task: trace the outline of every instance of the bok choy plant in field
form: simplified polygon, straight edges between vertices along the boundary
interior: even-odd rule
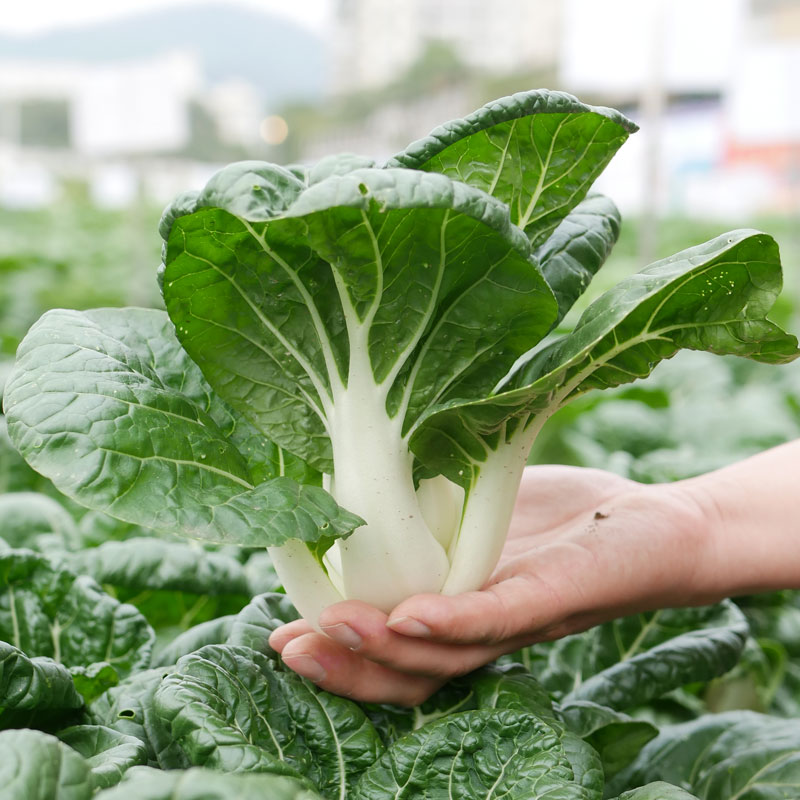
[[[550,335],[609,254],[618,234],[620,219],[610,199],[590,193],[591,184],[636,126],[614,110],[589,107],[559,92],[534,91],[505,98],[439,128],[380,166],[359,156],[333,156],[308,169],[245,161],[220,170],[201,191],[180,195],[164,213],[162,287],[167,313],[137,309],[49,312],[32,328],[20,347],[5,399],[9,436],[30,464],[76,501],[136,524],[215,542],[268,547],[283,584],[302,615],[314,623],[321,608],[343,598],[357,598],[387,610],[414,592],[456,593],[481,587],[499,557],[522,471],[536,435],[553,412],[587,391],[632,382],[684,347],[779,363],[796,357],[796,341],[766,318],[782,284],[777,244],[766,235],[752,230],[733,231],[647,267],[594,300],[568,335]]]
[[[0,800],[256,800],[546,800],[762,800],[800,795],[797,672],[785,663],[800,650],[800,604],[795,592],[743,606],[763,643],[748,639],[748,617],[731,601],[704,608],[653,611],[614,621],[557,641],[532,645],[447,684],[418,708],[359,703],[327,693],[286,668],[269,644],[270,632],[301,614],[313,623],[323,606],[356,597],[386,610],[416,591],[456,593],[482,586],[499,557],[522,471],[538,432],[555,412],[591,390],[627,385],[684,347],[779,365],[798,356],[797,340],[766,319],[782,285],[777,244],[758,230],[733,231],[647,267],[595,299],[568,333],[558,326],[606,259],[619,234],[620,218],[611,200],[590,192],[591,184],[636,127],[616,111],[588,106],[561,92],[533,91],[498,100],[441,128],[381,165],[354,155],[332,156],[309,168],[249,162],[226,166],[201,191],[179,195],[162,217],[163,262],[159,275],[166,311],[126,308],[47,312],[25,337],[5,386],[0,431],[0,498]],[[741,676],[758,676],[764,710],[705,715],[704,685],[734,667],[744,652]]]

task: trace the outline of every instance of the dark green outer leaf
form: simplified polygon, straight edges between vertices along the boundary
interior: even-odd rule
[[[687,723],[662,728],[659,736],[643,748],[633,767],[613,780],[614,789],[640,784],[659,777],[693,792],[702,800],[782,800],[800,795],[800,721],[779,719],[751,712],[740,711],[702,717]]]
[[[92,721],[138,739],[145,745],[149,765],[168,770],[188,767],[190,763],[164,723],[154,710],[153,698],[162,681],[169,673],[169,669],[152,669],[137,673],[108,691],[91,704],[90,710]]]
[[[689,682],[709,679],[700,677],[716,670],[723,671],[735,665],[746,640],[748,629],[745,618],[733,603],[726,601],[715,606],[654,611],[622,618],[553,642],[534,645],[512,656],[515,661],[525,659],[544,686],[561,702],[588,701],[620,710],[660,695]]]
[[[42,534],[55,534],[62,539],[64,547],[75,547],[79,545],[78,531],[74,520],[68,511],[59,503],[49,496],[35,492],[11,492],[0,495],[0,537],[13,548],[28,547],[34,548],[38,536]]]
[[[156,694],[154,707],[192,763],[199,766],[209,765],[228,772],[259,771],[293,776],[301,780],[312,779],[322,792],[333,797],[345,797],[347,789],[379,754],[382,748],[378,735],[359,708],[349,701],[317,690],[293,673],[277,671],[271,660],[247,647],[210,645],[180,660],[173,673],[166,677]]]
[[[634,707],[690,682],[707,681],[726,672],[736,664],[744,647],[749,631],[746,620],[730,601],[709,609],[711,613],[698,631],[691,628],[701,620],[691,610],[659,611],[646,615],[642,630],[655,629],[655,641],[660,638],[658,628],[671,637],[654,646],[644,636],[637,648],[627,647],[621,661],[605,668],[587,678],[564,698],[567,703],[578,700],[592,701],[619,711]],[[681,620],[686,627],[679,627]]]
[[[47,484],[46,480],[30,468],[12,444],[8,435],[6,418],[0,413],[0,492],[39,491]]]
[[[507,800],[534,800],[538,798],[599,800],[602,793],[602,770],[592,749],[568,733],[569,744],[564,741],[564,734],[537,717],[517,710],[493,710],[471,711],[450,715],[407,735],[393,744],[364,774],[352,796],[352,800],[425,800],[429,798],[503,798]]]
[[[385,704],[361,704],[382,738],[385,745],[390,746],[396,740],[437,720],[455,713],[476,709],[475,693],[472,688],[472,675],[449,681],[421,704],[413,707]]]
[[[471,681],[471,688],[474,694],[475,706],[480,709],[491,708],[516,709],[526,711],[547,719],[556,719],[550,695],[537,679],[520,665],[512,665],[505,668],[488,667],[478,672]]]
[[[86,666],[72,666],[69,670],[76,689],[88,705],[110,688],[118,685],[120,679],[117,669],[107,662],[96,662]]]
[[[145,619],[133,605],[120,603],[108,595],[88,576],[77,576],[68,570],[53,566],[44,558],[26,550],[11,550],[0,554],[0,638],[11,642],[28,655],[51,657],[67,666],[88,666],[96,662],[109,662],[123,675],[148,665],[155,634]]]
[[[0,640],[0,727],[3,727],[9,711],[13,713],[16,721],[21,718],[21,712],[43,712],[43,716],[53,719],[60,712],[75,710],[83,706],[83,700],[76,690],[70,673],[64,666],[56,663],[49,658],[30,658],[17,648]]]
[[[268,593],[253,598],[238,614],[221,617],[194,626],[177,637],[157,655],[154,666],[171,665],[176,663],[180,657],[187,655],[209,644],[225,644],[248,647],[270,658],[277,658],[276,654],[269,645],[269,636],[277,627],[299,618],[299,614],[286,594]]]
[[[147,763],[147,755],[145,745],[137,738],[125,735],[107,727],[92,725],[78,725],[59,731],[57,735],[60,740],[74,749],[85,758],[90,769],[92,784],[95,790],[109,787],[118,783],[129,768]]]
[[[763,715],[753,719],[744,714],[744,718],[738,721],[707,749],[702,760],[701,771],[693,780],[693,789],[703,800],[724,800],[736,796],[742,800],[764,800],[776,798],[794,798],[800,795],[800,720],[779,720]]]
[[[515,709],[535,714],[557,727],[559,723],[564,723],[565,728],[591,745],[599,754],[606,777],[610,777],[633,760],[643,745],[657,735],[657,729],[649,722],[637,720],[594,703],[577,701],[558,707],[556,715],[548,692],[524,666],[517,664],[498,670],[495,666],[479,671],[470,683],[476,708],[494,708]]]
[[[267,593],[253,598],[250,603],[237,614],[232,623],[226,641],[228,645],[249,647],[271,658],[277,658],[276,654],[269,645],[269,637],[274,630],[284,624],[299,619],[299,614],[287,595],[278,593]]]
[[[700,773],[699,769],[707,749],[739,721],[758,723],[760,716],[751,712],[734,712],[712,715],[706,714],[691,722],[662,727],[658,736],[644,747],[633,764],[618,775],[610,783],[609,788],[615,793],[657,780],[663,780],[690,790]]]
[[[167,667],[175,664],[182,656],[187,655],[209,644],[225,644],[236,614],[229,614],[202,622],[184,631],[174,638],[161,650],[155,653],[152,663],[152,667]]]
[[[633,761],[643,746],[658,734],[658,729],[648,721],[633,718],[604,706],[585,701],[575,701],[558,707],[558,718],[574,733],[589,743],[598,753],[603,763],[604,773],[607,780]]]
[[[9,730],[0,732],[0,789],[4,800],[89,800],[93,792],[89,766],[79,754],[53,736],[35,730]]]
[[[563,218],[584,196],[593,182],[636,126],[615,110],[584,105],[567,93],[536,90],[495,100],[465,118],[444,124],[391,159],[387,165],[440,172],[493,194],[510,207],[513,222],[523,228],[536,247],[543,242]]]
[[[273,563],[267,551],[255,551],[247,560],[244,567],[248,580],[249,594],[253,596],[281,591],[281,581],[278,577]]]
[[[100,583],[137,590],[157,590],[180,591],[213,596],[227,594],[247,595],[249,587],[243,566],[232,557],[220,553],[210,552],[195,544],[163,541],[155,538],[133,538],[119,542],[107,542],[97,547],[80,551],[68,559],[71,568],[78,572],[88,574]]]
[[[209,769],[195,768],[183,771],[165,771],[144,767],[134,767],[126,774],[120,786],[99,793],[94,800],[324,800],[317,793],[308,789],[298,782],[286,777],[266,774],[224,774]]]
[[[679,787],[659,781],[651,783],[622,794],[615,800],[698,800],[695,795],[690,794]]]
[[[211,402],[198,370],[183,356],[164,313],[137,309],[84,312],[50,311],[33,327],[19,348],[16,368],[9,381],[5,398],[10,434],[16,446],[36,469],[51,478],[59,489],[82,504],[136,524],[214,541],[256,545],[278,544],[292,537],[316,540],[322,531],[331,536],[347,534],[361,521],[341,509],[323,490],[280,478],[254,486],[247,459],[235,449],[236,439],[228,426],[221,428],[213,419],[220,400]]]
[[[562,319],[588,286],[593,277],[605,262],[618,238],[621,222],[619,213],[615,205],[609,198],[595,194],[589,196],[575,207],[563,220],[549,238],[536,250],[535,255],[544,276],[558,300],[559,312],[556,323]]]
[[[571,399],[591,389],[613,387],[648,375],[658,362],[685,348],[738,355],[769,363],[785,363],[798,357],[797,339],[765,319],[781,288],[781,272],[777,245],[769,236],[753,231],[735,231],[661,261],[623,281],[595,301],[583,314],[573,332],[525,357],[491,397],[475,402],[454,401],[431,410],[412,436],[411,447],[421,461],[455,480],[459,472],[486,458],[487,438],[509,419],[552,412]]]

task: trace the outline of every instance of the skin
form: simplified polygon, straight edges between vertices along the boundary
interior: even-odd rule
[[[269,641],[290,668],[327,690],[362,701],[418,705],[447,681],[528,644],[559,638],[624,615],[658,608],[703,605],[731,596],[783,588],[800,588],[800,561],[794,556],[800,528],[800,439],[704,476],[668,484],[644,485],[599,470],[558,466],[527,467],[519,492],[506,546],[493,576],[481,590],[453,596],[416,595],[402,602],[388,616],[356,600],[330,606],[320,617],[321,634],[301,619],[274,631]]]

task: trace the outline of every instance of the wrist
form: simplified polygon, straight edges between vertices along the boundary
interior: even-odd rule
[[[727,509],[722,497],[728,493],[717,473],[710,473],[670,484],[669,489],[681,498],[682,503],[693,510],[692,530],[690,535],[696,567],[693,574],[692,585],[687,587],[687,592],[694,600],[686,605],[697,605],[717,602],[736,593],[734,585],[735,577],[731,572],[725,545],[726,533],[730,531]]]
[[[682,482],[682,488],[702,509],[705,542],[702,568],[703,582],[719,596],[736,596],[798,586],[799,578],[795,555],[796,550],[798,497],[792,476],[796,473],[796,446],[793,452],[784,446],[710,473]],[[794,459],[782,464],[781,459],[794,452]]]
[[[674,553],[674,558],[665,557],[665,564],[671,565],[674,570],[671,588],[674,599],[671,606],[699,606],[717,602],[730,595],[727,589],[709,569],[709,565],[717,562],[720,549],[718,544],[723,524],[712,493],[707,492],[705,486],[698,484],[692,479],[672,483],[656,484],[644,487],[652,493],[654,506],[658,509],[657,514],[666,538],[668,550]]]

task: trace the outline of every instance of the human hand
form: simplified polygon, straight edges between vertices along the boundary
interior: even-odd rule
[[[322,634],[300,619],[274,631],[269,641],[289,667],[326,690],[362,701],[415,705],[423,701],[446,681],[529,644],[561,637],[626,614],[661,607],[700,604],[720,599],[702,588],[706,521],[701,504],[679,484],[645,486],[599,470],[554,466],[526,468],[506,544],[494,574],[483,589],[454,596],[427,594],[410,597],[387,615],[359,601],[346,601],[327,608],[319,619]]]

